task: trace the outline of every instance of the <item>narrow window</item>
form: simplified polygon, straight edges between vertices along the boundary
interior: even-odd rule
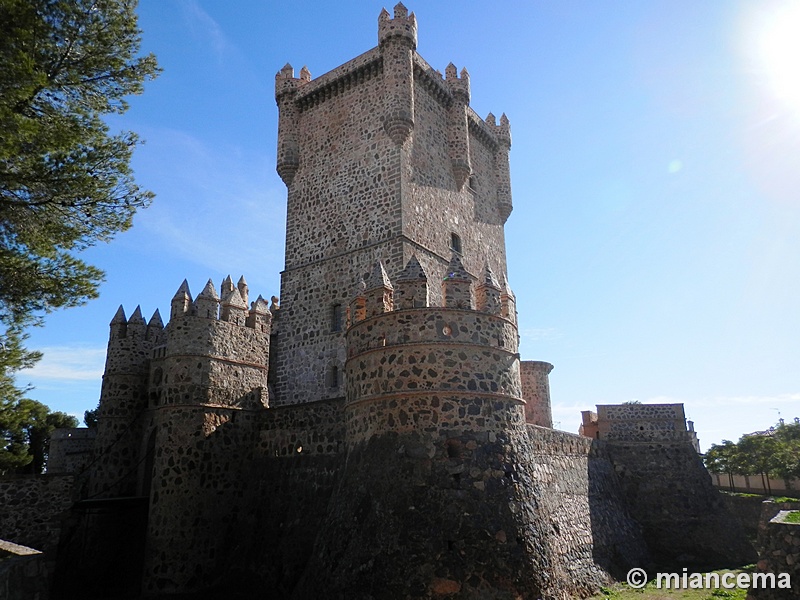
[[[341,304],[334,304],[331,308],[331,332],[341,332],[343,325],[343,308]]]
[[[333,389],[339,387],[339,367],[336,365],[332,365],[329,367],[328,378],[328,387]]]
[[[462,249],[461,238],[455,233],[451,233],[451,250],[459,254],[462,254]]]

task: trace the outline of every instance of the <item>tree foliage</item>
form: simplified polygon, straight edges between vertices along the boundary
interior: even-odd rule
[[[764,434],[743,436],[736,444],[726,439],[721,445],[712,445],[705,455],[705,464],[709,471],[715,473],[770,476],[785,479],[800,479],[800,420],[796,419],[791,423],[780,422]]]
[[[126,96],[143,92],[143,83],[159,73],[154,55],[139,56],[140,36],[135,12],[136,0],[0,0],[0,337],[0,364],[5,375],[38,358],[35,353],[26,353],[21,345],[24,327],[40,322],[42,314],[55,308],[76,306],[97,295],[97,288],[104,274],[76,257],[75,253],[130,227],[135,211],[150,204],[152,193],[137,188],[129,162],[138,138],[133,132],[111,133],[103,117],[127,110]]]
[[[76,427],[79,423],[76,418],[61,412],[51,412],[49,408],[43,404],[26,398],[17,397],[12,400],[0,398],[0,473],[10,472],[39,474],[44,470],[49,452],[49,437],[55,429]]]

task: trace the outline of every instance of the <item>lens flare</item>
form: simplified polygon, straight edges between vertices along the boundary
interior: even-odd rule
[[[800,3],[792,2],[778,8],[765,19],[759,33],[758,46],[758,53],[770,85],[776,96],[800,113]]]

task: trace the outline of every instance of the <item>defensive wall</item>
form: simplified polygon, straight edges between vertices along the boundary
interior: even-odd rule
[[[643,534],[654,561],[664,566],[707,568],[722,565],[734,566],[753,562],[756,557],[754,549],[746,540],[742,527],[730,513],[723,499],[712,483],[699,454],[699,444],[691,422],[687,425],[682,404],[649,404],[627,403],[616,405],[597,405],[597,412],[583,410],[581,430],[582,435],[602,442],[615,468],[623,494],[633,517],[642,528]]]
[[[0,478],[0,539],[36,549],[42,552],[52,552],[57,548],[62,517],[70,508],[74,499],[73,494],[74,478],[72,474],[47,475],[7,475]]]

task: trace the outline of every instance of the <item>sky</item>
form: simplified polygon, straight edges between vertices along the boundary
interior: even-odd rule
[[[800,40],[800,4],[794,0],[703,1],[689,0],[533,0],[496,3],[408,0],[418,19],[418,53],[441,72],[451,61],[471,74],[472,108],[480,115],[507,113],[512,127],[511,173],[514,209],[506,225],[509,279],[517,297],[523,360],[546,360],[556,366],[550,375],[554,427],[576,433],[581,412],[598,404],[682,402],[704,447],[800,416]],[[46,316],[45,326],[32,330],[28,346],[44,351],[43,361],[16,378],[35,387],[28,396],[77,417],[97,405],[110,320],[121,303],[129,317],[138,304],[147,319],[157,307],[168,318],[170,299],[185,277],[196,295],[211,277],[217,286],[226,275],[247,277],[251,295],[278,296],[285,241],[286,189],[274,169],[278,112],[274,99],[274,74],[289,61],[297,71],[306,64],[315,78],[377,45],[377,19],[383,3],[240,0],[139,0],[142,51],[155,53],[163,70],[125,114],[108,121],[113,131],[136,130],[145,141],[132,158],[137,184],[157,194],[152,206],[138,213],[131,229],[81,255],[107,272],[98,300]]]

